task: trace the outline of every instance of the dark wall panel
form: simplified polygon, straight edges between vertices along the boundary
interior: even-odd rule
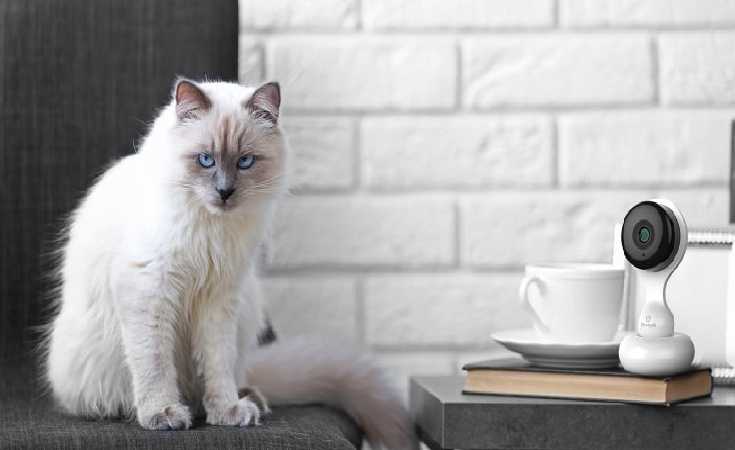
[[[142,134],[158,108],[167,102],[175,75],[235,80],[237,75],[237,0],[187,1],[183,0],[0,0],[0,360],[26,354],[34,340],[33,327],[43,323],[48,283],[41,278],[45,266],[41,254],[47,251],[62,219],[73,207],[94,178],[112,159],[132,152],[134,143]]]

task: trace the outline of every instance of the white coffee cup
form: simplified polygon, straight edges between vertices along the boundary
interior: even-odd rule
[[[552,263],[526,266],[525,275],[520,287],[520,298],[522,307],[530,313],[536,330],[540,336],[550,341],[564,343],[590,343],[611,341],[621,329],[621,308],[623,303],[624,269],[608,264],[574,263]]]

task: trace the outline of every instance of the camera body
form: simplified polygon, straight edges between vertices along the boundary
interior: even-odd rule
[[[659,376],[671,375],[689,369],[694,355],[694,347],[690,338],[683,334],[674,332],[674,317],[666,302],[666,286],[670,277],[685,255],[688,239],[687,225],[683,215],[673,202],[665,199],[653,199],[638,203],[629,210],[624,219],[620,238],[625,257],[637,273],[638,287],[644,291],[645,303],[637,324],[637,333],[626,336],[620,346],[619,354],[622,365],[626,370],[644,375]]]
[[[642,201],[630,209],[624,219],[621,234],[621,241],[625,257],[639,273],[640,288],[644,289],[646,301],[638,325],[638,333],[642,336],[656,337],[671,336],[674,332],[673,316],[666,302],[665,293],[666,285],[671,275],[683,259],[687,244],[687,227],[684,217],[672,201],[662,199]]]

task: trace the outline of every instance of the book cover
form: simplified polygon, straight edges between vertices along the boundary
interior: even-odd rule
[[[468,372],[463,393],[474,394],[525,396],[639,403],[667,405],[711,394],[712,382],[710,369],[695,369],[669,377],[646,377],[630,373],[620,368],[603,370],[581,369],[562,369],[535,367],[522,360],[516,359],[503,359],[474,362],[467,364],[462,368]]]

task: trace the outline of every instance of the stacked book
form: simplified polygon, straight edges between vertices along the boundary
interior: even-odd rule
[[[527,396],[638,403],[668,405],[698,397],[709,396],[712,390],[712,378],[710,369],[697,369],[669,377],[644,377],[632,374],[621,369],[600,370],[590,369],[558,369],[534,367],[522,360],[514,359],[501,359],[466,364],[463,368],[467,373],[463,394],[473,394]]]

